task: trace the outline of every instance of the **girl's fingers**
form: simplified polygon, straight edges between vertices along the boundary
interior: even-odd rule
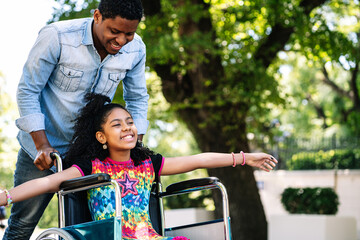
[[[265,168],[266,167],[262,165],[261,164],[260,169],[265,171],[267,172],[271,171],[269,169]]]
[[[277,166],[276,165],[276,163],[272,161],[269,160],[265,161],[273,167]]]
[[[266,162],[262,165],[269,170],[272,170],[274,168],[268,163]]]
[[[278,160],[276,159],[271,155],[264,153],[263,154],[256,156],[254,160],[255,163],[260,169],[268,172],[274,169],[276,166],[278,162]]]
[[[273,162],[278,163],[278,161],[272,156],[270,156],[270,160]]]

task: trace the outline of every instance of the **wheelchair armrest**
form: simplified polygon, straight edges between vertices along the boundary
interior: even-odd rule
[[[215,177],[209,177],[205,178],[193,179],[175,183],[170,185],[166,188],[166,191],[160,194],[161,197],[171,195],[184,193],[194,191],[205,189],[207,187],[214,187],[219,181],[219,179]]]
[[[97,173],[99,174],[94,174],[77,178],[72,179],[65,181],[60,184],[60,190],[67,191],[76,189],[84,187],[91,185],[104,183],[112,181],[109,175],[105,173]]]

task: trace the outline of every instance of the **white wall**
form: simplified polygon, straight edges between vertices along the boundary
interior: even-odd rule
[[[255,177],[257,181],[261,198],[268,221],[270,217],[276,215],[284,215],[288,214],[283,207],[280,201],[283,190],[288,187],[334,187],[338,195],[340,203],[337,215],[340,216],[352,216],[356,218],[357,226],[357,239],[360,240],[360,170],[338,170],[337,173],[333,170],[322,170],[290,171],[279,170],[268,173],[263,171],[255,171]]]
[[[209,221],[214,219],[214,213],[210,211],[206,211],[205,209],[197,208],[180,208],[182,209],[178,209],[166,210],[164,212],[165,224],[165,228],[175,227],[185,225],[192,224],[205,221]]]

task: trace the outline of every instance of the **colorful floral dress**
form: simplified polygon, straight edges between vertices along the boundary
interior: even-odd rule
[[[161,155],[157,154],[139,164],[141,165],[135,166],[133,160],[122,162],[117,162],[107,158],[103,161],[96,159],[92,161],[91,174],[102,173],[106,173],[110,175],[112,179],[116,179],[121,186],[122,206],[122,235],[123,239],[139,239],[143,240],[174,239],[188,239],[183,237],[162,237],[154,230],[150,221],[149,210],[149,203],[150,193],[155,177],[160,175],[164,159]],[[88,190],[88,201],[90,211],[94,220],[98,220],[107,219],[115,216],[115,198],[114,189],[110,186],[105,186],[99,188]],[[84,163],[76,166],[84,173],[89,173],[89,166],[84,166]]]

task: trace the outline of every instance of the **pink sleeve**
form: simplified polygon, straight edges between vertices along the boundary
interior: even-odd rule
[[[82,176],[85,176],[84,172],[82,170],[78,165],[75,164],[71,166],[74,167],[78,169]]]
[[[162,170],[165,160],[165,159],[166,158],[162,157],[162,161],[161,166],[159,170],[158,175],[160,178]]]

